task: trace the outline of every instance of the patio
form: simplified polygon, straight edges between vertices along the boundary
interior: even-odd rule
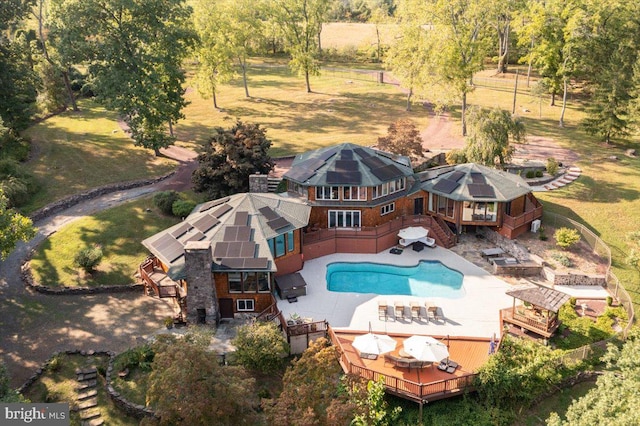
[[[437,247],[433,249],[416,252],[412,250],[405,250],[399,255],[392,254],[387,250],[377,254],[334,254],[305,262],[304,267],[300,272],[307,284],[307,295],[298,298],[296,303],[290,303],[286,300],[278,300],[278,306],[286,319],[295,314],[302,317],[313,318],[314,321],[327,320],[333,329],[367,331],[370,323],[373,331],[392,334],[397,333],[448,336],[461,336],[483,338],[501,334],[499,310],[511,306],[512,299],[504,293],[515,288],[509,284],[447,249]],[[342,261],[355,262],[374,262],[406,266],[415,265],[421,260],[438,260],[447,266],[464,274],[462,297],[451,299],[440,297],[426,298],[411,296],[395,296],[358,293],[341,293],[328,291],[326,287],[326,268],[329,263]],[[378,315],[378,303],[381,299],[392,305],[398,300],[409,310],[412,302],[424,306],[428,302],[438,307],[442,318],[438,321],[428,320],[421,318],[394,319],[392,315],[386,320]]]
[[[387,391],[407,399],[415,401],[432,401],[456,395],[473,389],[472,384],[477,369],[486,362],[489,357],[490,339],[468,338],[448,338],[444,336],[433,336],[448,346],[449,360],[456,362],[457,367],[448,372],[440,370],[437,363],[425,363],[417,367],[408,365],[404,367],[399,366],[390,361],[394,354],[400,354],[403,349],[397,349],[392,352],[390,357],[380,356],[368,358],[363,358],[353,346],[353,340],[361,334],[346,331],[332,330],[330,337],[335,344],[340,347],[341,355],[340,361],[344,371],[355,374],[370,380],[375,380],[384,375]],[[395,334],[390,336],[397,341],[398,348],[402,348],[408,335]]]

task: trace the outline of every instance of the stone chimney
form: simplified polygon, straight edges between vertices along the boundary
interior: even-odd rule
[[[200,324],[204,323],[213,325],[217,325],[219,318],[219,306],[212,269],[212,264],[213,260],[212,255],[211,245],[209,241],[188,241],[185,246],[185,267],[187,286],[187,292],[186,303],[187,307],[186,318],[187,322],[193,324]]]
[[[264,174],[253,174],[249,176],[249,192],[254,193],[268,193],[268,175]]]

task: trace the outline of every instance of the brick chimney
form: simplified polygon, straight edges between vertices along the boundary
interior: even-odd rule
[[[188,241],[185,246],[185,267],[187,286],[187,292],[186,303],[187,307],[186,318],[187,322],[194,324],[203,323],[217,325],[219,318],[219,307],[216,289],[212,271],[212,264],[213,260],[212,255],[211,245],[209,241]]]

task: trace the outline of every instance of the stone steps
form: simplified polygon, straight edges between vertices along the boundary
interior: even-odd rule
[[[77,398],[80,402],[81,401],[88,399],[97,395],[97,390],[95,389],[89,389],[91,390],[84,391],[78,394]]]
[[[101,426],[104,424],[104,420],[101,418],[95,418],[90,420],[81,422],[81,426]]]
[[[85,400],[78,404],[78,409],[81,410],[85,410],[87,409],[96,407],[98,404],[97,397],[96,397]]]
[[[101,413],[99,409],[97,408],[92,408],[90,409],[83,410],[80,412],[80,416],[81,420],[85,421],[95,419],[101,417]]]
[[[77,408],[81,421],[81,426],[100,426],[104,424],[104,420],[101,416],[101,412],[98,406],[97,389],[95,389],[97,385],[97,368],[93,366],[82,369],[78,369],[75,371],[78,384],[76,388],[78,401]]]

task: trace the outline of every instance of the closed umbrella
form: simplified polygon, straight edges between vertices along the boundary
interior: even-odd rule
[[[355,337],[352,346],[362,353],[379,355],[393,351],[395,348],[397,343],[394,339],[387,335],[381,335],[369,333]]]
[[[416,335],[410,337],[404,341],[404,351],[418,360],[430,362],[439,362],[449,357],[448,347],[443,343],[429,336],[422,336]]]

